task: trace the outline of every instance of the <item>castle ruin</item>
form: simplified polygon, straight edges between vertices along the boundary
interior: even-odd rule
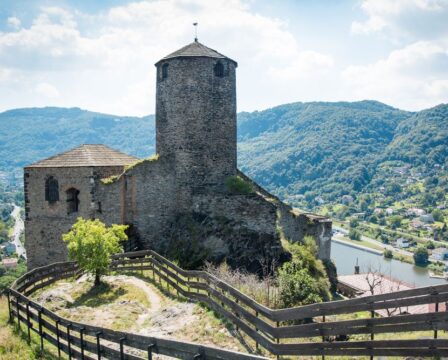
[[[281,237],[294,242],[303,240],[306,235],[314,236],[319,249],[319,257],[327,260],[330,256],[331,220],[313,214],[300,214],[245,176],[237,167],[236,62],[196,41],[157,61],[156,100],[156,156],[140,160],[103,145],[84,145],[25,167],[24,172],[25,194],[25,232],[29,269],[67,259],[67,249],[61,238],[79,217],[99,219],[108,224],[129,224],[129,240],[126,245],[127,250],[152,249],[178,260],[184,267],[196,267],[205,259],[218,262],[225,259],[231,266],[242,266],[255,272],[264,260],[283,256]],[[247,185],[241,190],[231,184]]]

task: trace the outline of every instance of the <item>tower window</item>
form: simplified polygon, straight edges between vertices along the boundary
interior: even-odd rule
[[[70,214],[76,212],[78,212],[79,206],[79,198],[78,198],[80,191],[74,188],[71,188],[66,191],[67,199],[67,213]]]
[[[214,70],[215,76],[219,77],[223,77],[224,75],[224,65],[220,61],[215,65]]]
[[[51,204],[56,202],[59,201],[59,192],[58,181],[52,176],[50,176],[46,179],[45,184],[45,200],[49,202]]]
[[[170,65],[166,64],[163,64],[161,69],[162,74],[161,75],[162,79],[166,79],[168,76],[168,66]]]

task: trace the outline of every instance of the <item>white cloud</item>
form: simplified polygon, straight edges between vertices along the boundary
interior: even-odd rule
[[[19,29],[21,25],[21,22],[19,18],[15,17],[9,17],[8,19],[7,17],[7,22],[8,26],[9,26],[14,29]]]
[[[269,69],[269,73],[273,78],[294,79],[301,77],[314,77],[317,75],[323,74],[332,68],[334,64],[334,60],[331,56],[308,50],[298,53],[297,57],[289,66],[279,67],[272,67]]]
[[[352,92],[354,99],[359,100],[367,98],[382,101],[405,109],[416,110],[432,106],[438,103],[446,102],[448,97],[448,48],[444,42],[419,41],[401,49],[392,51],[388,57],[366,66],[350,66],[343,72],[342,77],[346,91]]]
[[[48,83],[40,83],[36,86],[35,90],[37,94],[42,96],[46,98],[53,99],[57,98],[61,95],[60,94],[57,88],[54,86]]]
[[[367,16],[364,21],[352,24],[353,32],[392,34],[391,38],[405,36],[410,44],[371,64],[352,65],[341,70],[343,61],[322,49],[303,48],[284,21],[254,12],[245,0],[144,0],[110,8],[95,14],[88,14],[56,7],[44,7],[25,25],[13,20],[9,21],[10,31],[0,32],[0,109],[27,106],[46,106],[49,100],[56,106],[78,106],[92,110],[125,115],[141,115],[155,112],[155,69],[153,64],[162,57],[192,41],[194,34],[192,22],[199,21],[199,41],[238,61],[238,110],[260,109],[292,101],[302,101],[373,98],[409,108],[430,106],[440,101],[447,101],[446,78],[446,21],[439,21],[441,16],[446,16],[447,0],[432,1],[428,0],[364,0],[361,7]]]
[[[193,40],[193,21],[199,21],[199,40],[238,61],[245,74],[239,78],[240,108],[253,109],[275,104],[276,99],[269,92],[270,71],[293,77],[306,74],[308,78],[319,75],[322,70],[331,66],[332,60],[329,56],[307,49],[301,49],[283,21],[253,13],[246,4],[239,0],[156,0],[135,2],[122,6],[117,6],[98,14],[84,14],[55,7],[43,7],[35,17],[30,26],[13,32],[0,33],[0,66],[13,69],[27,75],[27,84],[50,95],[57,95],[47,87],[42,89],[41,83],[55,84],[63,96],[55,97],[57,105],[86,107],[93,110],[123,114],[145,114],[154,112],[155,69],[152,64],[162,57]],[[7,100],[0,97],[0,107],[8,108]],[[44,98],[29,99],[30,103],[44,103]],[[254,94],[253,87],[263,86],[258,94]],[[269,63],[277,66],[271,71]]]
[[[393,38],[404,38],[413,40],[422,39],[435,39],[448,34],[448,28],[447,24],[448,14],[448,0],[362,0],[361,4],[361,8],[368,18],[363,21],[354,21],[351,28],[353,33],[364,34],[384,32]]]

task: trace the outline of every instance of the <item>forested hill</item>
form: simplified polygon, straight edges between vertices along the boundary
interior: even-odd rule
[[[240,163],[241,169],[283,197],[289,194],[305,194],[337,196],[352,190],[359,191],[369,182],[375,171],[375,164],[393,139],[395,131],[399,123],[409,118],[413,113],[401,111],[380,103],[371,101],[364,101],[353,103],[342,102],[336,103],[299,103],[281,106],[266,111],[240,114],[239,140],[240,144]]]
[[[402,111],[375,101],[325,103],[321,102],[287,104],[263,111],[238,114],[239,167],[270,190],[285,198],[303,195],[310,201],[318,197],[333,201],[345,194],[355,195],[374,184],[383,184],[387,179],[378,178],[385,164],[401,165],[408,163],[417,168],[423,177],[435,166],[448,170],[447,156],[448,138],[448,104],[416,113]],[[148,156],[154,152],[154,117],[124,117],[101,114],[73,108],[28,108],[8,111],[0,114],[0,171],[9,171],[84,143],[103,143],[139,157]]]

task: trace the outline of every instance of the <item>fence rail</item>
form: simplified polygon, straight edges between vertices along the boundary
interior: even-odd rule
[[[52,264],[47,266],[35,269],[25,274],[15,282],[8,292],[8,303],[10,320],[16,319],[19,328],[25,328],[30,339],[32,331],[40,336],[40,346],[44,348],[44,339],[58,348],[59,357],[62,352],[68,355],[69,359],[82,359],[91,360],[104,358],[133,360],[142,359],[152,359],[153,354],[160,354],[179,359],[253,360],[266,358],[254,355],[224,350],[218,348],[191,343],[160,338],[137,335],[89,325],[73,321],[63,318],[32,300],[28,296],[37,290],[58,280],[78,276],[82,274],[75,263],[69,262]]]
[[[194,301],[201,301],[228,320],[273,355],[286,355],[409,356],[448,356],[448,339],[439,339],[441,330],[448,330],[448,312],[439,311],[439,304],[448,302],[448,285],[439,285],[353,299],[316,304],[286,309],[271,309],[260,304],[223,281],[204,271],[188,271],[179,267],[152,250],[141,251],[114,255],[111,268],[118,271],[150,270],[154,281],[164,284],[168,291],[176,293]],[[80,273],[75,263],[59,263],[34,270],[26,274],[16,282],[11,290],[11,295],[16,298],[10,302],[19,301],[18,310],[12,306],[11,315],[24,314],[19,317],[20,322],[26,320],[23,306],[32,303],[25,296],[57,279],[76,276]],[[81,326],[85,328],[85,335],[92,336],[94,332],[102,331],[105,340],[123,344],[139,349],[153,342],[168,355],[188,358],[198,354],[197,345],[188,344],[190,352],[180,353],[167,349],[180,349],[182,343],[150,338],[115,332],[72,322],[73,330],[79,334]],[[434,311],[423,314],[374,317],[377,310],[388,310],[418,305],[431,305]],[[206,358],[245,359],[256,359],[251,355],[217,355],[217,349],[204,348]],[[403,340],[394,340],[394,334],[418,331],[431,332],[432,338],[417,338],[413,333]],[[360,318],[353,320],[341,320],[336,317],[346,314],[354,314],[362,312],[370,313],[370,318]],[[40,312],[54,322],[57,316],[43,308]],[[391,334],[385,339],[374,339],[377,334]],[[169,345],[159,346],[160,341],[169,341]],[[91,351],[95,340],[90,344],[86,344]],[[67,343],[67,335],[61,335],[63,340]],[[60,320],[61,324],[67,325],[67,320]],[[75,345],[81,344],[78,336]],[[75,339],[74,335],[69,335],[69,339]],[[120,351],[111,348],[106,351]]]

